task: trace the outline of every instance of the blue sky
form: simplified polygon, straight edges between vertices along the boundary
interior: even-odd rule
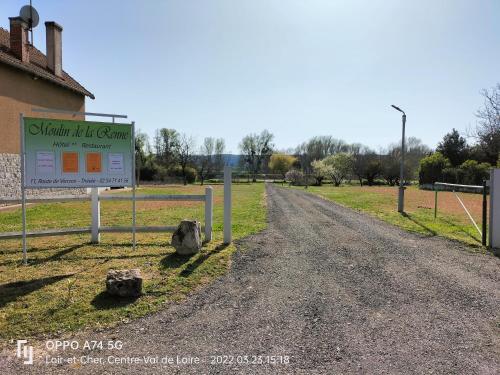
[[[474,111],[482,104],[480,89],[492,87],[499,80],[500,44],[500,0],[426,0],[412,1],[390,0],[211,0],[176,0],[154,1],[82,0],[76,1],[32,0],[42,19],[35,33],[35,45],[45,52],[45,20],[56,21],[63,26],[63,68],[95,94],[97,100],[87,100],[87,111],[128,114],[140,129],[152,135],[157,127],[169,127],[195,136],[199,144],[205,136],[225,137],[228,151],[237,152],[239,142],[244,135],[266,129],[275,134],[277,147],[293,147],[314,135],[331,135],[349,142],[360,142],[377,149],[400,138],[400,115],[389,107],[396,103],[408,113],[407,135],[419,137],[432,148],[453,126],[463,132],[475,123]],[[0,26],[8,28],[8,16],[14,16],[27,1],[1,0],[0,5]]]

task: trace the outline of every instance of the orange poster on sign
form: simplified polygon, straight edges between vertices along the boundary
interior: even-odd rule
[[[86,154],[86,169],[87,173],[101,173],[102,170],[101,153],[97,152],[90,152]]]
[[[62,155],[62,169],[63,173],[78,173],[79,169],[78,165],[79,163],[78,153],[76,152],[63,152]]]

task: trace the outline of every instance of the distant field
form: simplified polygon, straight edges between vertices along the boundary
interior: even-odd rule
[[[158,309],[165,303],[181,299],[193,290],[211,281],[225,272],[230,262],[230,256],[235,249],[234,245],[226,247],[222,245],[223,201],[223,190],[221,185],[214,185],[214,240],[199,253],[191,257],[177,256],[170,244],[171,233],[155,234],[137,234],[138,244],[136,251],[132,251],[130,234],[102,234],[100,245],[89,245],[90,235],[68,236],[28,239],[28,251],[29,265],[23,267],[20,240],[0,241],[0,337],[4,339],[36,336],[42,333],[58,333],[90,327],[97,328],[111,325],[150,313]],[[233,238],[237,239],[262,230],[266,225],[266,218],[264,184],[233,185]],[[28,230],[90,225],[90,202],[29,205],[27,210]],[[137,202],[137,225],[175,225],[184,218],[195,218],[203,222],[203,202]],[[104,281],[108,269],[140,268],[144,278],[144,296],[134,301],[121,301],[107,298],[104,292]],[[131,225],[131,202],[114,202],[106,201],[101,203],[101,225]],[[138,194],[202,194],[205,188],[198,186],[179,186],[147,187],[139,189]],[[0,211],[0,232],[21,230],[21,211],[16,208]]]
[[[348,186],[334,187],[330,185],[324,185],[320,187],[311,186],[306,190],[338,203],[370,214],[407,230],[431,236],[437,235],[462,241],[472,245],[481,245],[481,237],[470,221],[454,194],[450,192],[438,192],[438,217],[434,220],[434,192],[421,190],[415,187],[408,187],[405,192],[405,211],[408,215],[404,216],[397,213],[397,200],[398,188],[385,186]],[[458,193],[460,197],[470,212],[477,224],[481,227],[482,209],[482,196],[478,194]]]

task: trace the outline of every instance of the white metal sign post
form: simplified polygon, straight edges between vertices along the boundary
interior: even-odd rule
[[[26,205],[25,182],[25,163],[24,140],[24,117],[22,113],[20,115],[20,130],[21,152],[21,184],[22,206],[22,234],[23,260],[23,264],[27,264],[26,235]]]
[[[136,167],[135,144],[135,122],[132,122],[131,127],[132,125],[132,130],[131,145],[133,162],[132,165],[132,239],[133,251],[136,247]]]
[[[499,168],[491,170],[490,175],[490,210],[489,243],[489,247],[496,249],[500,249],[500,170]]]
[[[231,207],[232,203],[231,200],[232,170],[230,166],[225,166],[224,169],[224,217],[223,238],[224,244],[230,244],[232,241],[232,224],[231,219],[232,211]]]
[[[135,123],[115,123],[115,118],[128,118],[124,115],[104,114],[43,109],[33,109],[33,112],[58,113],[112,118],[112,123],[25,117],[20,113],[21,167],[22,224],[23,263],[27,265],[26,236],[26,188],[34,189],[53,188],[92,188],[92,202],[93,220],[99,220],[99,206],[98,187],[132,187],[133,197],[132,217],[133,249],[136,245],[135,160]],[[92,242],[99,242],[99,233],[92,230]],[[93,223],[92,228],[99,228],[98,223]]]

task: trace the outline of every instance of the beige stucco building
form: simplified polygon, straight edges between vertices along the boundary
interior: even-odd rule
[[[36,117],[47,117],[67,119],[84,119],[83,116],[78,116],[59,114],[33,113],[32,108],[58,109],[81,112],[85,111],[85,99],[88,97],[94,100],[94,96],[67,73],[62,69],[62,27],[54,22],[45,22],[47,51],[45,55],[29,43],[28,36],[28,25],[19,17],[12,17],[10,21],[10,32],[0,27],[0,197],[18,197],[20,192],[20,114]]]

